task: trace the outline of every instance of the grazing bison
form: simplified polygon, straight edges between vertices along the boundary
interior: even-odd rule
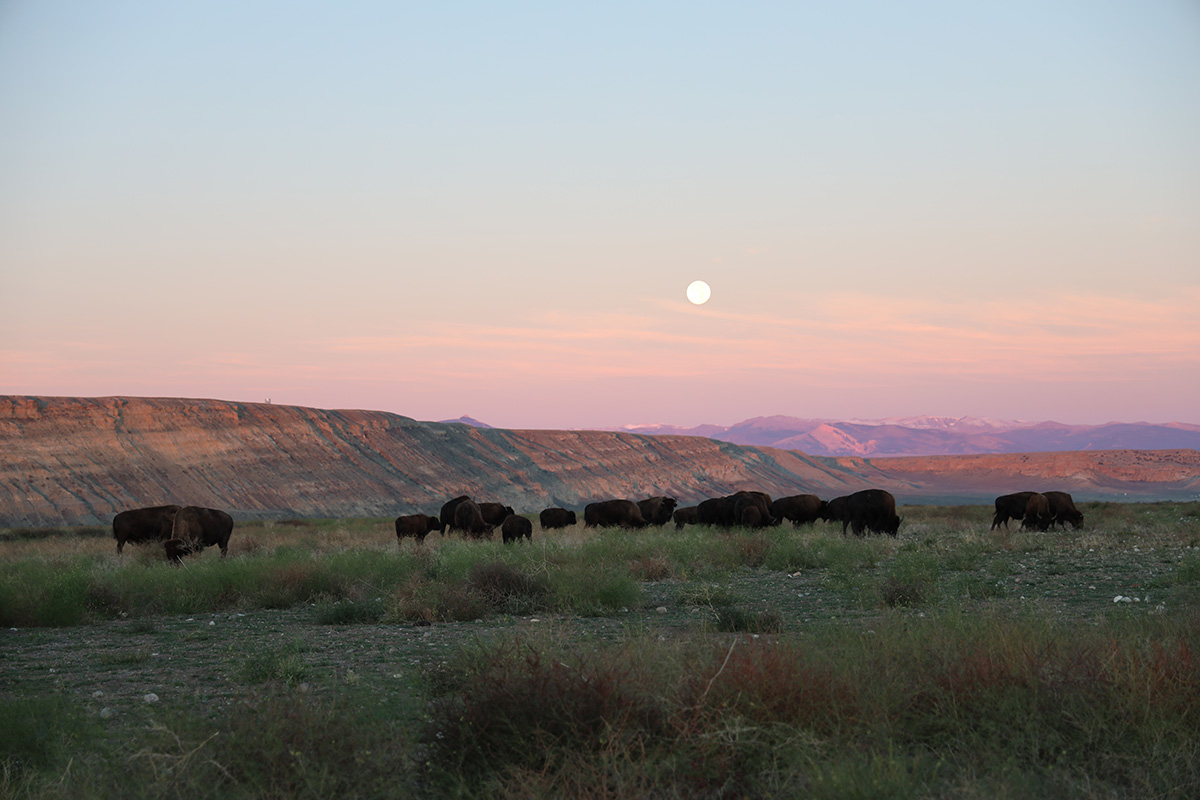
[[[169,559],[179,562],[183,555],[198,552],[209,546],[216,545],[220,547],[222,559],[227,555],[228,543],[233,527],[233,520],[229,514],[217,509],[190,506],[182,508],[175,514],[170,537],[164,544]]]
[[[1065,529],[1068,522],[1075,529],[1082,525],[1084,516],[1082,512],[1078,511],[1070,494],[1058,491],[1048,491],[1043,493],[1048,501],[1052,527],[1056,524]]]
[[[734,517],[737,524],[746,527],[764,527],[772,525],[775,519],[770,510],[771,498],[762,492],[739,492],[734,495]]]
[[[861,536],[865,531],[896,536],[901,519],[895,512],[895,499],[889,492],[879,489],[867,489],[830,501],[826,507],[826,519],[841,519],[844,535],[848,526],[856,536]]]
[[[407,538],[412,538],[422,543],[428,533],[442,530],[441,522],[439,517],[422,514],[413,515],[405,515],[397,517],[395,521],[395,528],[398,541]]]
[[[1029,499],[1036,493],[1029,490],[1011,494],[999,496],[995,499],[995,512],[991,528],[993,531],[1002,524],[1008,530],[1008,519],[1023,519]]]
[[[697,507],[697,524],[725,527],[730,527],[734,524],[733,507],[733,500],[728,496],[709,498],[699,503]]]
[[[821,515],[821,519],[825,521],[836,522],[843,522],[843,534],[845,533],[846,527],[846,511],[848,496],[840,496],[832,499],[825,503],[825,507]]]
[[[117,553],[121,553],[126,542],[163,541],[170,539],[175,514],[181,509],[176,505],[164,505],[128,510],[118,513],[114,518],[112,524],[114,537],[117,543]]]
[[[647,524],[642,516],[637,504],[629,500],[615,499],[613,500],[594,502],[587,505],[584,510],[585,527],[609,527],[642,528]]]
[[[811,524],[822,518],[827,504],[816,495],[810,494],[800,494],[792,496],[779,498],[770,505],[770,512],[777,521],[788,519],[796,526],[803,524]]]
[[[673,517],[677,530],[682,529],[686,524],[698,524],[698,509],[695,505],[691,507],[677,508],[674,512]]]
[[[494,526],[501,525],[505,519],[515,513],[514,508],[493,502],[478,503],[480,512],[485,523]]]
[[[637,505],[645,522],[649,525],[663,526],[672,519],[672,515],[677,504],[676,499],[668,496],[657,496],[638,501]]]
[[[501,526],[502,537],[503,543],[508,543],[512,541],[518,541],[523,537],[530,540],[532,539],[532,524],[530,520],[522,516],[513,514],[504,519]]]
[[[468,499],[459,503],[455,508],[452,529],[461,530],[475,538],[482,538],[491,534],[494,526],[485,522],[482,516],[479,505]]]
[[[740,491],[733,494],[703,501],[697,507],[698,523],[729,528],[738,525],[753,527],[761,527],[771,524],[774,519],[770,511],[771,499],[767,494],[755,491]]]
[[[454,528],[455,512],[458,505],[465,501],[471,500],[468,495],[461,495],[448,501],[441,507],[439,517],[441,525],[441,532],[446,533],[448,529]]]
[[[1022,522],[1022,529],[1035,529],[1043,532],[1049,529],[1052,519],[1048,498],[1043,494],[1034,492],[1028,499]]]
[[[575,512],[558,507],[551,507],[540,512],[539,518],[542,530],[563,528],[577,524],[577,517]]]

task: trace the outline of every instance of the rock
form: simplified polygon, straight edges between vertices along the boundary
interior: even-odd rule
[[[695,436],[654,436],[615,431],[502,430],[418,421],[400,415],[370,411],[334,411],[270,404],[163,398],[93,398],[0,396],[0,450],[13,456],[0,461],[0,527],[107,524],[120,509],[181,498],[200,506],[235,509],[248,516],[394,516],[398,494],[417,509],[434,509],[468,485],[473,493],[526,509],[544,508],[550,496],[561,505],[580,507],[598,498],[629,498],[667,494],[686,504],[752,486],[775,496],[795,493],[797,485],[827,498],[874,485],[897,494],[983,497],[1035,483],[1121,499],[1191,497],[1200,474],[1200,452],[1193,450],[1124,450],[891,458],[815,458],[796,451],[736,445]],[[113,498],[130,498],[119,508]]]

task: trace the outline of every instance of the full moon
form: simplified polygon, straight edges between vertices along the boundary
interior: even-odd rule
[[[709,285],[703,281],[697,280],[688,285],[686,292],[688,300],[694,304],[703,304],[710,298],[711,292]]]

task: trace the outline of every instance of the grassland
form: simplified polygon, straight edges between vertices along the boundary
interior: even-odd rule
[[[702,797],[1193,798],[1200,788],[1200,504],[1084,504],[1086,528],[1053,533],[989,532],[990,511],[982,507],[905,507],[900,536],[857,539],[826,525],[761,530],[535,531],[534,542],[515,546],[430,536],[425,545],[396,541],[390,520],[304,520],[239,524],[224,561],[209,551],[173,568],[155,547],[128,547],[120,558],[107,529],[0,530],[0,797]]]

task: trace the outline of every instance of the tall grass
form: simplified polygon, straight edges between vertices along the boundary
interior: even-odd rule
[[[1167,647],[1147,643],[1136,635],[1088,634],[1029,620],[952,619],[920,632],[894,617],[865,639],[858,631],[827,631],[819,643],[764,639],[690,640],[664,644],[647,640],[583,647],[550,639],[506,639],[462,658],[430,679],[433,715],[423,735],[435,784],[483,796],[635,796],[928,796],[949,794],[981,772],[1001,786],[1071,797],[1070,786],[1089,785],[1096,796],[1191,797],[1200,784],[1200,719],[1195,712],[1200,682],[1196,634]]]

